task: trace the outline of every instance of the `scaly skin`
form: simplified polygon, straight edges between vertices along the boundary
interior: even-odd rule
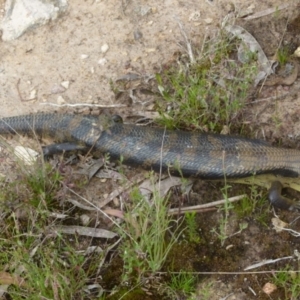
[[[171,131],[158,128],[143,127],[114,122],[111,117],[105,116],[98,117],[60,114],[36,114],[32,115],[19,116],[0,119],[0,134],[17,133],[41,137],[52,137],[56,142],[63,143],[68,142],[84,146],[88,149],[92,149],[92,153],[99,155],[99,153],[109,153],[112,160],[119,160],[122,156],[122,162],[129,165],[142,167],[146,169],[152,169],[156,171],[167,171],[176,175],[180,174],[185,177],[194,177],[204,179],[242,178],[262,174],[273,174],[285,177],[299,177],[300,171],[300,150],[272,147],[264,141],[223,135],[193,133],[180,131]],[[280,190],[275,183],[276,190]]]

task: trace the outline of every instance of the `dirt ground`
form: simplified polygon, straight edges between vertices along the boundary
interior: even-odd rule
[[[105,1],[94,0],[86,1],[74,0],[69,2],[67,12],[60,18],[47,25],[36,28],[26,33],[15,41],[1,42],[0,55],[1,59],[0,70],[0,101],[2,109],[1,116],[7,116],[24,113],[55,109],[48,104],[59,104],[63,102],[71,104],[80,103],[91,103],[103,105],[110,105],[117,104],[110,88],[109,82],[129,72],[136,72],[144,75],[153,74],[153,67],[158,68],[172,57],[173,53],[178,50],[184,50],[182,46],[183,38],[178,27],[177,20],[182,23],[187,34],[194,41],[201,44],[204,36],[217,28],[225,15],[234,10],[241,11],[253,5],[255,11],[263,10],[281,3],[281,1],[223,1],[156,1],[119,0]],[[70,85],[65,91],[59,84],[64,81],[69,81]],[[33,89],[36,91],[36,99],[32,101],[25,101],[31,98]],[[4,12],[4,0],[0,0],[0,5],[3,18]],[[102,53],[101,47],[106,44],[109,48],[106,53]]]
[[[171,58],[175,51],[184,51],[184,39],[180,31],[177,20],[181,22],[188,37],[197,44],[201,43],[205,36],[218,29],[223,18],[232,11],[241,12],[250,7],[255,13],[285,3],[292,5],[296,1],[262,0],[242,1],[210,0],[203,1],[189,0],[185,1],[171,0],[160,1],[156,0],[109,0],[71,0],[68,6],[67,12],[57,20],[29,31],[15,41],[5,42],[1,41],[0,52],[0,100],[2,117],[40,111],[59,110],[59,104],[94,104],[106,107],[122,105],[116,98],[110,87],[110,82],[129,72],[150,76]],[[268,101],[254,102],[246,118],[260,138],[266,138],[272,142],[281,141],[285,144],[295,146],[299,145],[300,126],[299,115],[300,101],[299,92],[300,84],[299,79],[290,87],[280,85],[264,89],[257,100],[288,94],[280,101],[272,102]],[[277,19],[269,16],[250,21],[238,21],[255,36],[268,56],[272,57],[281,42],[293,43],[296,47],[300,45],[300,31],[293,31],[296,26],[292,27],[289,35],[285,36],[288,23],[300,13],[299,7],[280,11]],[[261,236],[259,226],[254,222],[250,224],[248,235],[244,236],[244,244],[237,249],[239,254],[232,252],[240,262],[240,269],[258,260],[271,258],[272,247],[280,247],[282,256],[291,255],[297,246],[297,240],[290,238],[284,240],[284,245],[277,246],[276,241],[269,243],[266,252],[258,246],[264,243],[267,234],[274,234],[270,229]],[[214,283],[215,288],[218,292],[211,299],[219,299],[233,293],[228,299],[267,299],[267,296],[261,294],[262,283],[243,279],[238,284],[235,275]],[[134,103],[125,104],[130,106],[130,111],[141,111],[141,107]],[[199,270],[212,271],[202,260],[199,264]],[[278,122],[286,125],[276,127],[274,121],[274,112],[278,112]],[[4,0],[0,0],[1,17],[4,16]],[[246,293],[249,287],[256,290],[257,294]],[[64,89],[60,83],[68,81],[70,86]],[[227,264],[220,264],[222,271],[226,271]],[[103,45],[108,45],[107,52],[103,51]],[[219,259],[215,258],[214,267],[218,265]],[[36,98],[29,100],[35,90]],[[251,250],[244,248],[255,243]],[[201,249],[204,258],[208,254]],[[239,244],[235,239],[230,242]],[[227,271],[235,271],[229,267]],[[216,243],[211,246],[219,247]]]

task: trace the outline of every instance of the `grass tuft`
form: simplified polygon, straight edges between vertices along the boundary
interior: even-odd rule
[[[162,125],[168,128],[173,128],[198,129],[202,131],[207,131],[220,132],[225,124],[230,127],[238,122],[240,114],[246,103],[253,80],[257,72],[257,61],[256,56],[252,54],[245,63],[241,63],[236,59],[237,53],[237,49],[241,42],[236,39],[229,39],[221,30],[215,37],[205,41],[201,51],[197,55],[196,63],[192,64],[188,61],[177,60],[177,62],[162,73],[156,75],[157,85],[161,96],[158,102],[158,109],[160,116],[157,121]]]
[[[168,214],[167,199],[160,196],[157,190],[154,189],[152,201],[147,200],[140,192],[138,188],[133,188],[130,194],[131,203],[124,218],[124,223],[120,232],[124,239],[121,249],[121,256],[124,262],[123,282],[140,282],[142,277],[153,274],[161,269],[166,259],[169,252],[181,234],[180,228],[177,222],[172,219]],[[153,186],[156,184],[153,181]]]

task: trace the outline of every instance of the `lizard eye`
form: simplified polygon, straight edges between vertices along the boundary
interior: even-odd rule
[[[119,115],[113,115],[112,118],[115,123],[123,123],[123,120],[121,116]]]

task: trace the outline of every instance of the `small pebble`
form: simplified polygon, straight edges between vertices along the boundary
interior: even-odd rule
[[[102,66],[103,66],[107,63],[107,59],[105,58],[101,58],[100,60],[99,58],[98,64]]]
[[[211,24],[213,21],[213,19],[211,18],[208,18],[204,19],[204,20],[206,24]]]
[[[138,29],[133,32],[134,38],[135,40],[139,40],[139,39],[143,38],[143,35]]]
[[[300,57],[300,46],[295,50],[294,54],[296,57]]]
[[[57,100],[57,104],[61,105],[66,103],[65,99],[61,96],[58,96]]]
[[[157,50],[154,48],[149,48],[145,50],[147,53],[155,52]]]
[[[262,289],[265,294],[269,295],[277,289],[276,285],[275,285],[272,283],[266,283]]]
[[[88,215],[84,214],[80,216],[80,220],[81,224],[85,226],[89,225],[90,219],[90,217]]]
[[[70,88],[69,87],[70,81],[63,81],[62,83],[61,81],[61,86],[65,88],[66,89]]]
[[[37,91],[38,90],[34,89],[30,92],[29,100],[33,100],[36,99],[37,95]]]
[[[115,197],[113,200],[114,205],[117,207],[119,207],[120,206],[120,202],[118,198]]]
[[[102,53],[106,53],[107,52],[109,48],[108,44],[105,44],[101,46],[101,51]]]
[[[81,56],[80,56],[82,60],[86,59],[90,56],[86,54],[81,54]]]
[[[51,88],[51,94],[57,94],[62,93],[66,90],[65,89],[63,86],[56,84]]]

